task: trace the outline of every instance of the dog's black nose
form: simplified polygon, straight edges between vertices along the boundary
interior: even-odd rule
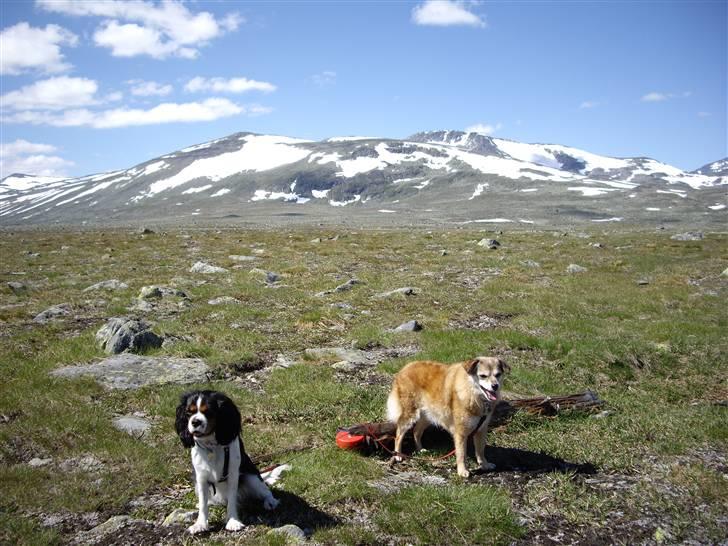
[[[497,384],[492,384],[491,387],[493,391],[497,391],[499,387],[499,385]]]
[[[192,419],[191,422],[191,424],[193,427],[197,427],[202,424],[202,421],[198,419]]]

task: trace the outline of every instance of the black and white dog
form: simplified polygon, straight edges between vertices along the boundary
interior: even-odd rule
[[[238,516],[238,503],[248,496],[261,500],[265,509],[272,510],[280,503],[274,498],[258,470],[245,451],[241,436],[241,419],[240,412],[231,399],[224,394],[216,391],[205,390],[183,393],[176,411],[176,430],[185,448],[192,448],[191,455],[195,478],[195,486],[199,510],[196,523],[188,529],[193,534],[208,531],[208,502],[227,505],[227,521],[225,529],[229,531],[239,531],[244,527]]]

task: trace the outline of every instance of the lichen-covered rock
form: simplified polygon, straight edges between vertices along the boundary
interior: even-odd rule
[[[118,354],[127,350],[134,352],[140,352],[152,348],[158,348],[162,346],[163,338],[152,332],[149,324],[142,320],[137,320],[125,318],[112,318],[96,333],[96,340],[98,345],[108,354]]]
[[[48,322],[62,317],[71,315],[71,306],[67,303],[62,303],[45,310],[34,317],[33,321],[40,324],[45,324]]]
[[[69,366],[57,369],[51,372],[53,377],[72,378],[84,376],[94,377],[104,388],[121,390],[130,389],[136,389],[146,386],[173,383],[186,384],[206,381],[209,369],[205,362],[200,359],[165,357],[152,357],[124,353],[109,357],[99,362],[86,365]]]

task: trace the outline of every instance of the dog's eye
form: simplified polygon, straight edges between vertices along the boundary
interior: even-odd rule
[[[487,375],[485,374],[479,374],[479,377],[482,379],[486,379],[487,377]]]
[[[502,376],[501,372],[497,372],[495,375],[496,378],[500,378],[501,374]]]

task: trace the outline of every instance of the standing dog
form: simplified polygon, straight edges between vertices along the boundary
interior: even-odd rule
[[[417,361],[407,364],[394,378],[392,389],[387,402],[388,419],[397,425],[395,444],[396,460],[401,461],[401,448],[404,435],[414,426],[414,440],[418,450],[422,448],[421,437],[430,422],[445,429],[453,436],[456,451],[457,469],[459,475],[467,479],[470,474],[466,467],[467,442],[469,435],[473,435],[476,457],[481,469],[492,470],[496,466],[487,462],[484,455],[487,430],[494,408],[500,397],[500,385],[504,375],[511,369],[502,359],[481,356],[464,362],[449,365],[431,361]]]
[[[227,504],[227,521],[225,529],[231,531],[242,530],[243,524],[238,518],[238,502],[248,496],[262,500],[266,510],[273,510],[279,503],[273,496],[261,477],[260,473],[245,451],[241,436],[241,414],[230,398],[220,392],[206,390],[189,392],[182,395],[176,411],[176,430],[185,448],[192,448],[191,455],[195,478],[195,486],[199,510],[196,523],[188,529],[193,534],[208,531],[208,502]]]

